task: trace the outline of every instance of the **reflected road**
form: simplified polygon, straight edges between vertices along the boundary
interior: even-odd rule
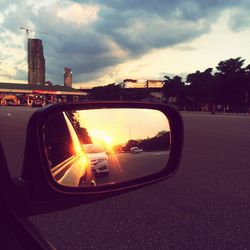
[[[157,151],[153,152],[145,152],[138,154],[123,153],[111,154],[108,155],[108,162],[109,174],[105,174],[94,176],[87,173],[86,174],[88,177],[86,181],[82,186],[89,186],[91,180],[94,180],[96,184],[104,184],[122,181],[136,178],[144,176],[155,173],[161,171],[165,167],[168,160],[169,151]],[[68,170],[63,178],[60,182],[60,184],[67,185],[71,185],[78,186],[79,180],[73,178],[79,178],[79,172],[77,168],[83,173],[87,170],[83,168],[83,164],[81,158],[77,158],[72,164],[72,168]]]

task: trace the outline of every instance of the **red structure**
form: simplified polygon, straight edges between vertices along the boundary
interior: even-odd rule
[[[43,49],[42,40],[38,39],[28,39],[28,84],[35,85],[43,85],[45,82],[45,59],[43,53]]]
[[[64,86],[68,87],[72,87],[72,70],[70,68],[64,67]]]

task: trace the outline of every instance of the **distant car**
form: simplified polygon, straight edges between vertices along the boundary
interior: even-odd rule
[[[109,174],[108,161],[108,157],[104,150],[101,146],[93,144],[84,144],[83,147],[86,154],[89,160],[94,175]]]
[[[35,99],[34,101],[33,99],[32,106],[33,107],[42,107],[43,105],[43,101],[40,99]]]
[[[13,100],[8,99],[7,101],[6,99],[6,106],[15,106],[15,101]]]
[[[138,154],[142,152],[142,151],[143,150],[138,147],[133,147],[131,148],[130,149],[130,153],[133,154]]]

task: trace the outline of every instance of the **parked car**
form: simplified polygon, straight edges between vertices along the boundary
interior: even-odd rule
[[[86,154],[89,160],[90,165],[94,174],[96,175],[107,174],[109,173],[108,162],[108,157],[106,153],[102,147],[98,145],[92,144],[84,144],[83,147]]]
[[[5,101],[7,107],[8,106],[16,106],[18,104],[18,100],[16,96],[11,94],[10,95],[6,95],[3,97],[3,101]]]
[[[43,106],[43,102],[42,99],[34,99],[32,103],[32,107],[42,107]]]
[[[15,101],[13,100],[10,99],[6,100],[6,106],[15,106]]]

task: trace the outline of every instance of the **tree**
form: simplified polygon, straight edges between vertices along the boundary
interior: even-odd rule
[[[92,140],[88,133],[87,129],[80,126],[79,113],[76,111],[68,111],[67,113],[69,116],[76,133],[82,145],[83,144],[91,144],[92,142]]]
[[[101,86],[92,88],[90,93],[91,95],[91,99],[96,100],[120,100],[121,98],[121,92],[122,94],[121,87],[119,86],[114,83],[106,86]]]
[[[214,95],[215,81],[214,77],[212,73],[213,69],[209,68],[202,72],[198,71],[194,73],[189,74],[187,77],[187,83],[190,83],[189,90],[189,95],[190,95],[194,98],[196,107],[200,108],[203,106],[210,106],[211,110],[214,102]]]
[[[183,105],[184,91],[184,82],[182,82],[182,78],[179,76],[175,76],[172,78],[168,76],[164,76],[164,79],[165,77],[163,88],[162,86],[163,94],[165,95],[167,102],[167,103],[171,103],[176,102],[174,103],[178,106],[182,106]],[[175,102],[174,100],[175,98]]]
[[[231,58],[227,60],[219,62],[218,66],[215,68],[218,70],[219,74],[228,75],[238,73],[244,72],[244,69],[242,68],[244,64],[245,60],[240,57],[236,57],[238,58]]]
[[[216,67],[217,71],[216,76],[218,87],[218,94],[221,102],[225,105],[230,106],[231,110],[237,112],[242,112],[245,108],[245,94],[247,90],[247,68],[243,68],[245,60],[240,57],[235,58],[231,58],[227,60],[219,62],[218,66]]]

